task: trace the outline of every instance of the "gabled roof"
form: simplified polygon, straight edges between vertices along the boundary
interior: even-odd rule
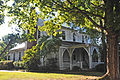
[[[21,49],[25,49],[25,42],[21,44],[16,44],[18,45],[13,48],[9,50],[11,51]]]

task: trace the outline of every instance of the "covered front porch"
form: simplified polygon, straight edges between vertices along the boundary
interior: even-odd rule
[[[90,46],[89,45],[81,44],[82,45],[68,46],[70,47],[66,46],[61,46],[59,50],[59,69],[62,70],[66,70],[67,69],[72,70],[74,66],[75,67],[79,67],[81,69],[91,69],[92,63],[92,58],[90,54]]]

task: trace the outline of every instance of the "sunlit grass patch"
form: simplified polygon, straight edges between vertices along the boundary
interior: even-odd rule
[[[85,75],[81,75],[69,74],[65,74],[51,73],[39,73],[25,72],[0,72],[0,80],[80,80],[84,79],[82,80],[87,79],[93,79],[100,78],[96,76],[92,76],[88,75],[89,76]]]

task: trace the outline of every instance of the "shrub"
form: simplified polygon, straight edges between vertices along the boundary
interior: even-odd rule
[[[58,70],[57,62],[57,58],[50,58],[52,59],[48,59],[48,62],[46,66],[48,66],[48,69],[51,70]]]
[[[100,72],[104,72],[105,71],[104,66],[104,64],[99,64],[95,66],[95,70]]]
[[[14,67],[17,69],[24,69],[24,63],[21,61],[16,61],[14,62],[13,63]]]
[[[0,69],[9,70],[14,68],[13,61],[0,61]]]
[[[80,67],[76,66],[73,66],[72,70],[75,71],[81,70],[80,69]]]
[[[39,71],[50,72],[58,71],[59,67],[57,65],[57,59],[55,58],[50,58],[52,59],[47,59],[47,61],[46,65],[42,66],[39,67]]]
[[[37,70],[39,68],[38,65],[39,63],[40,65],[40,56],[37,50],[36,49],[37,46],[33,46],[31,49],[27,49],[27,51],[25,51],[25,56],[22,57],[23,61],[23,63],[26,65],[24,65],[26,69],[26,70],[30,71],[28,70]]]

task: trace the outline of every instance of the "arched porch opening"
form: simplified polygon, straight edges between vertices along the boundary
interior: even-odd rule
[[[68,49],[66,49],[63,54],[63,65],[64,69],[69,69],[70,67],[70,56],[68,51],[66,50]]]
[[[98,54],[95,48],[93,51],[92,60],[92,62],[98,62]]]
[[[72,59],[72,66],[74,67],[75,66],[79,67],[83,69],[88,69],[89,67],[89,57],[87,51],[83,48],[75,48],[74,52],[73,50]]]

